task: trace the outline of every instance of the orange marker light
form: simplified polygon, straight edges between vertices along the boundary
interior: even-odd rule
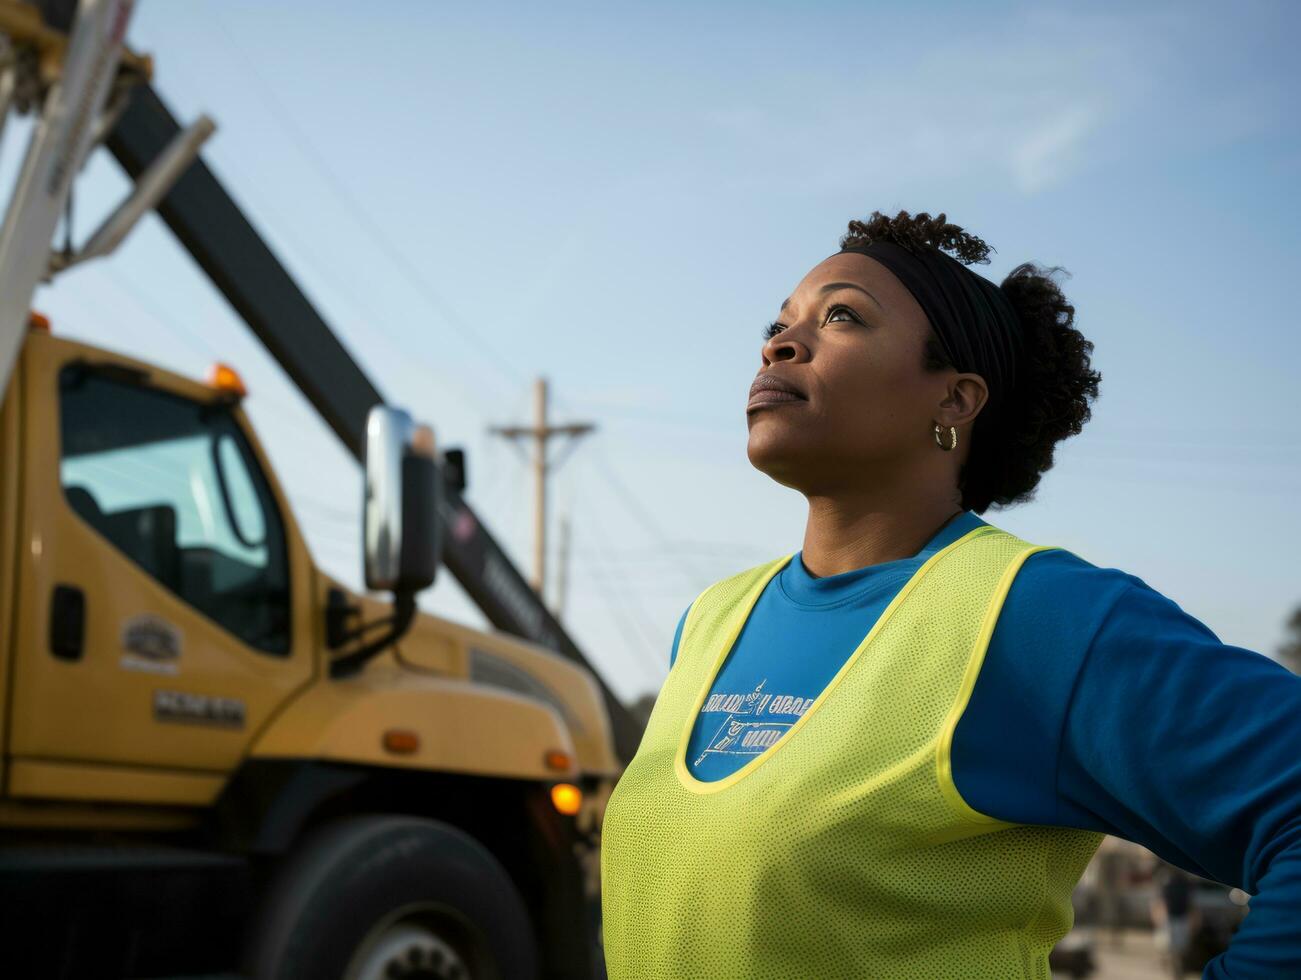
[[[215,363],[210,370],[208,380],[209,386],[219,391],[232,394],[241,399],[247,397],[247,390],[240,376],[234,369],[223,363]]]
[[[51,331],[51,323],[48,317],[36,311],[29,311],[28,325],[30,329],[43,331],[47,333]]]
[[[582,790],[571,784],[561,783],[552,786],[551,790],[552,802],[558,812],[571,816],[576,815],[581,808],[582,800]]]
[[[419,748],[419,734],[409,730],[393,729],[385,732],[382,739],[383,746],[389,753],[407,755],[417,752]]]
[[[567,753],[557,750],[551,750],[546,753],[544,760],[545,764],[549,769],[561,771],[568,771],[572,766],[572,762],[571,758]]]

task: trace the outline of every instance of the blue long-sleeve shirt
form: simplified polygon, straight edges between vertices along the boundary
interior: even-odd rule
[[[1259,653],[1221,643],[1210,629],[1134,575],[1093,564],[1065,550],[1031,554],[1012,583],[967,708],[956,729],[952,747],[953,779],[965,801],[982,813],[1010,822],[1064,826],[1102,832],[1137,842],[1172,864],[1253,894],[1247,916],[1227,951],[1211,960],[1202,975],[1209,980],[1301,979],[1301,678]],[[715,681],[693,728],[687,760],[698,780],[719,780],[765,750],[808,708],[915,570],[936,551],[986,522],[969,510],[949,523],[915,556],[824,578],[812,577],[797,554],[765,588]],[[671,662],[676,656],[686,612],[674,638]]]

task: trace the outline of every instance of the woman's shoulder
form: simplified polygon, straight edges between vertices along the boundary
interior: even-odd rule
[[[1018,580],[1023,580],[1041,588],[1083,589],[1088,593],[1122,591],[1129,586],[1151,588],[1140,577],[1118,567],[1097,564],[1073,551],[1061,546],[1050,546],[1045,550],[1034,552],[1025,561],[1018,575]]]
[[[679,636],[686,625],[698,619],[702,609],[709,608],[718,611],[720,607],[729,607],[761,582],[768,578],[793,556],[788,555],[768,560],[716,581],[701,590],[684,611],[678,630]]]
[[[1190,631],[1214,637],[1214,633],[1207,626],[1138,575],[1118,567],[1098,564],[1065,547],[1056,546],[1028,555],[1008,591],[1002,616],[1012,632],[1049,631],[1093,638],[1108,623],[1122,625],[1126,632]]]
[[[679,618],[672,643],[670,657],[670,667],[675,663],[682,636],[689,623],[693,621],[693,612],[698,615],[703,601],[709,599],[726,600],[730,597],[738,598],[776,567],[782,564],[794,556],[788,555],[765,561],[734,574],[718,580],[705,587],[688,605]]]
[[[1110,603],[1132,588],[1151,591],[1151,587],[1140,577],[1118,567],[1097,564],[1079,553],[1064,546],[1027,540],[1004,529],[996,528],[1032,546],[1045,549],[1033,552],[1024,559],[1014,579],[1010,594],[1030,595],[1037,601],[1051,601],[1055,604]]]
[[[1024,559],[1005,596],[999,618],[999,632],[1004,640],[1012,640],[1012,647],[1033,649],[1049,641],[1056,649],[1075,648],[1082,655],[1087,644],[1116,606],[1137,590],[1153,591],[1141,578],[1121,568],[1096,563],[1065,547],[1054,546],[1034,552]]]

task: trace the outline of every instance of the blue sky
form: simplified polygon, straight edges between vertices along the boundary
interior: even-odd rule
[[[809,267],[834,250],[846,222],[876,209],[942,212],[998,249],[981,273],[996,281],[1024,259],[1067,268],[1065,287],[1104,379],[1091,423],[1063,446],[1034,503],[983,515],[1008,531],[1138,575],[1234,644],[1271,654],[1301,593],[1301,440],[1293,412],[1301,347],[1289,294],[1301,258],[1295,4],[1277,3],[547,4],[144,2],[132,20],[131,43],[156,57],[156,86],[182,122],[207,111],[219,126],[203,155],[386,395],[434,424],[442,442],[470,450],[471,500],[525,569],[531,556],[530,482],[517,452],[486,434],[489,424],[523,421],[534,375],[552,380],[558,416],[599,424],[554,477],[553,514],[568,514],[575,530],[566,617],[580,644],[624,696],[657,689],[678,615],[707,583],[801,544],[804,500],[751,469],[745,458],[744,391],[759,364],[760,330]],[[115,256],[71,272],[37,295],[57,329],[201,377],[217,357],[240,368],[253,392],[247,404],[319,563],[351,584],[359,580],[359,477],[353,463],[157,219],[150,216]],[[83,237],[126,184],[102,150],[89,164],[77,197],[77,230]],[[483,621],[445,573],[425,605],[472,624]],[[19,127],[6,133],[4,173],[13,173]]]

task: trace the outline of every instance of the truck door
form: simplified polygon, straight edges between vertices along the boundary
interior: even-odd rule
[[[168,798],[170,794],[203,803],[240,759],[259,726],[312,675],[309,561],[283,501],[245,429],[242,413],[218,392],[110,355],[53,338],[34,338],[26,354],[23,553],[10,752],[13,760],[9,790],[16,795]],[[160,780],[158,770],[172,770],[174,778]]]

